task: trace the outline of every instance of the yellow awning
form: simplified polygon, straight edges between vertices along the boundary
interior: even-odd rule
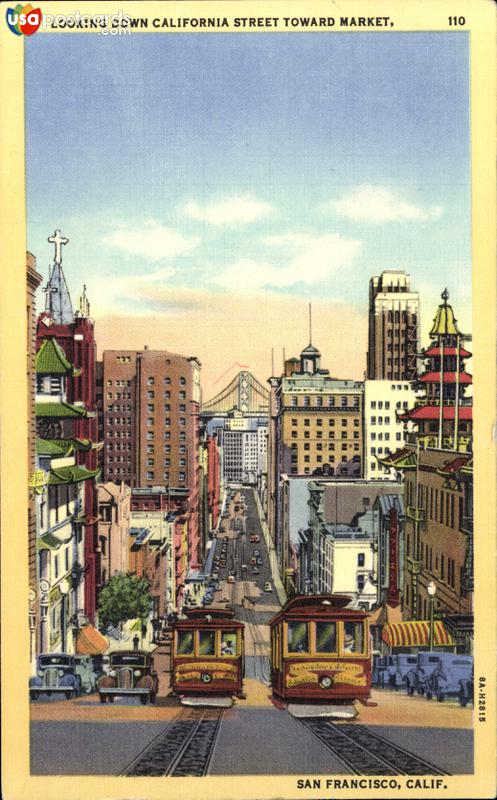
[[[382,631],[382,640],[392,648],[401,647],[429,647],[430,625],[429,621],[418,620],[416,621],[407,621],[396,623],[392,623],[385,626]],[[442,621],[436,620],[434,623],[434,641],[433,643],[435,647],[446,646],[454,646],[454,640],[444,626]]]

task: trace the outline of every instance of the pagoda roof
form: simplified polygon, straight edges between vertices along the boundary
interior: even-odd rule
[[[399,415],[398,419],[425,420],[438,420],[440,416],[440,405],[424,405],[418,406],[407,412],[405,414]],[[472,420],[472,406],[459,406],[459,420]],[[443,406],[443,421],[455,419],[455,406]]]
[[[47,439],[37,438],[36,443],[36,449],[37,455],[43,456],[62,457],[71,455],[76,451],[88,451],[92,449],[92,442],[88,439],[81,439],[77,438],[69,439]]]
[[[444,466],[437,470],[438,473],[444,476],[451,476],[457,473],[463,467],[467,464],[471,458],[468,454],[468,456],[459,456],[447,462]]]
[[[393,453],[391,453],[382,458],[377,456],[377,460],[382,464],[386,466],[391,466],[400,469],[404,469],[415,468],[417,463],[416,454],[412,449],[404,448]]]
[[[439,383],[441,374],[440,372],[428,372],[419,376],[418,380],[425,383],[430,382]],[[457,383],[456,372],[443,372],[443,382],[446,383],[453,384]],[[472,377],[469,373],[463,372],[459,372],[459,383],[464,384],[472,384]]]
[[[43,342],[36,356],[35,363],[36,372],[40,374],[65,375],[71,375],[75,377],[81,374],[81,369],[76,368],[68,361],[63,350],[54,338],[46,338]]]
[[[48,485],[72,484],[98,477],[101,469],[90,470],[81,466],[73,465],[57,468],[51,467],[49,476]]]
[[[434,345],[423,352],[422,355],[423,357],[428,356],[440,356],[442,353],[441,347]],[[443,354],[448,356],[452,356],[457,355],[457,347],[443,347]],[[472,353],[461,347],[459,347],[459,356],[462,358],[468,358],[472,356]]]
[[[447,335],[456,335],[460,334],[452,307],[447,302],[449,295],[447,289],[445,289],[441,296],[444,302],[439,305],[430,332],[430,336]]]
[[[86,409],[82,407],[78,407],[63,401],[59,402],[36,403],[36,417],[41,418],[74,418],[72,419],[86,417],[87,413]]]

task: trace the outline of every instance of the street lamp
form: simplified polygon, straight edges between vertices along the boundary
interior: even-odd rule
[[[430,616],[429,639],[429,647],[430,651],[433,651],[434,641],[434,600],[436,593],[437,589],[436,584],[431,580],[427,587],[427,591],[429,596]]]

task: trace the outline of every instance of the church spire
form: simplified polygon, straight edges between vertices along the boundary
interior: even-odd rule
[[[61,234],[60,230],[57,229],[53,235],[48,237],[48,242],[54,244],[55,249],[53,266],[50,271],[47,286],[42,290],[46,293],[45,308],[45,312],[50,315],[54,323],[59,324],[69,324],[73,322],[74,318],[71,300],[62,267],[62,246],[68,243],[69,239]]]

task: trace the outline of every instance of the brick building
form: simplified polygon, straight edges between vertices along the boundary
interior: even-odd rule
[[[187,497],[188,511],[188,557],[191,568],[199,568],[201,557],[201,546],[199,516],[199,454],[200,362],[194,357],[186,357],[164,351],[153,351],[145,347],[143,351],[125,350],[109,350],[104,352],[101,372],[103,428],[105,445],[103,468],[104,479],[110,481],[123,481],[132,487],[146,488],[156,486],[167,487],[172,495],[178,490]]]
[[[124,482],[117,484],[110,482],[97,484],[98,498],[98,541],[99,563],[99,585],[104,586],[115,573],[128,571],[129,532],[131,505],[131,490]]]

